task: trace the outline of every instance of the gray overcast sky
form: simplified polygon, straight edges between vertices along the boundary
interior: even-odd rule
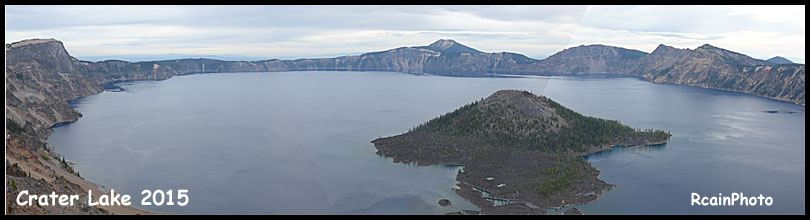
[[[488,52],[517,52],[536,58],[543,58],[568,47],[584,44],[605,44],[651,52],[659,43],[681,48],[694,48],[706,43],[746,54],[756,58],[785,57],[795,62],[805,63],[805,6],[796,6],[5,6],[5,43],[32,38],[53,38],[63,41],[72,56],[186,54],[211,55],[239,55],[272,58],[316,57],[377,51],[404,46],[426,45],[438,39],[450,38],[477,49]]]

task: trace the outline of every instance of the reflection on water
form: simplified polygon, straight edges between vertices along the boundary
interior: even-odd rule
[[[665,150],[666,144],[657,144],[655,145],[629,146],[614,146],[612,150],[598,152],[584,157],[587,160],[591,161],[596,160],[609,159],[613,154],[622,153],[630,153],[649,158],[651,153]]]

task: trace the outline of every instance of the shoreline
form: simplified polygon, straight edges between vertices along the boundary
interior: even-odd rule
[[[456,180],[458,182],[457,186],[461,189],[450,188],[458,195],[477,206],[480,214],[549,214],[547,209],[553,209],[557,211],[561,211],[566,207],[582,205],[596,201],[606,192],[618,187],[617,185],[608,183],[608,187],[593,193],[593,198],[588,200],[559,206],[553,206],[545,207],[536,205],[528,201],[524,201],[519,199],[509,199],[489,197],[485,195],[481,188],[470,183],[459,180],[460,176],[457,173]],[[612,150],[616,147],[624,147],[633,148],[647,146],[657,146],[664,145],[669,142],[669,137],[665,140],[642,144],[632,145],[615,145],[605,146],[593,152],[579,156],[586,157],[598,153]],[[503,205],[498,205],[487,199],[494,199],[508,201],[516,201],[516,202]],[[594,167],[598,173],[596,179],[600,181],[605,181],[598,178],[602,171]],[[530,211],[519,210],[527,207]],[[469,186],[466,191],[464,185]],[[480,196],[475,196],[476,193],[480,193]],[[489,212],[494,213],[485,213],[485,210]],[[522,212],[515,212],[515,210],[520,211]],[[446,213],[449,214],[456,214],[454,213]],[[514,207],[507,207],[510,205]]]
[[[40,162],[56,172],[61,174],[63,178],[80,186],[86,191],[93,191],[93,194],[99,195],[108,194],[110,189],[114,189],[84,178],[73,175],[62,168],[46,161],[42,161],[42,158],[37,158]],[[155,212],[133,206],[100,206],[100,208],[105,210],[114,215],[144,215],[169,214],[167,213]],[[148,81],[146,80],[115,80],[115,81],[99,84],[103,88],[100,92],[84,96],[80,96],[70,100],[66,100],[68,103],[70,108],[77,112],[70,103],[90,96],[100,94],[106,91],[115,92],[125,91],[124,89],[115,84],[121,83],[143,81]],[[80,120],[83,115],[79,112],[79,117],[74,120],[64,121],[55,123],[48,128],[49,131],[47,136],[43,141],[49,148],[48,139],[52,134],[54,128],[71,124]],[[51,147],[49,151],[61,155],[57,150]],[[106,187],[108,190],[101,189]],[[97,202],[98,198],[93,199]]]
[[[601,172],[586,161],[584,156],[610,150],[615,146],[630,146],[659,145],[667,143],[672,135],[664,131],[651,129],[634,129],[617,121],[586,116],[565,107],[546,97],[535,95],[527,91],[513,90],[499,90],[488,97],[468,104],[423,123],[405,133],[372,140],[380,155],[394,158],[394,162],[414,162],[420,165],[441,164],[461,164],[465,167],[457,173],[458,188],[457,193],[480,208],[482,214],[545,214],[547,208],[556,209],[594,201],[606,191],[617,187],[598,178]],[[587,131],[609,129],[596,136],[588,136]]]
[[[553,77],[574,78],[587,78],[592,77],[597,79],[626,78],[636,79],[637,80],[654,84],[678,86],[683,86],[691,88],[695,88],[706,89],[721,92],[726,92],[734,94],[751,95],[757,97],[776,101],[785,102],[801,106],[806,107],[804,103],[802,103],[798,100],[793,100],[775,97],[770,97],[749,92],[737,90],[710,87],[703,85],[697,85],[683,84],[668,82],[656,82],[642,76],[628,74],[610,73],[597,73],[581,75],[561,74],[546,74],[539,73],[535,74],[527,74],[523,75],[519,74],[489,74],[488,76],[494,77],[515,78],[544,78],[553,79]],[[469,78],[478,78],[475,76],[469,76]],[[468,76],[460,76],[464,78]]]
[[[24,149],[19,149],[34,155],[33,162],[29,159],[7,158],[14,152],[9,152],[10,139],[12,136],[10,132],[7,133],[6,146],[6,162],[12,164],[16,164],[23,167],[27,167],[28,172],[35,173],[43,180],[48,180],[52,181],[56,179],[61,178],[80,187],[86,193],[91,190],[96,195],[108,194],[110,189],[94,182],[78,176],[70,172],[55,162],[56,158],[65,158],[61,154],[49,145],[48,139],[53,133],[53,129],[59,127],[68,125],[76,122],[84,116],[71,106],[71,102],[94,95],[100,94],[106,91],[116,92],[124,89],[114,84],[127,82],[146,81],[141,79],[133,80],[116,80],[112,82],[101,83],[97,86],[103,88],[99,91],[85,96],[80,96],[67,100],[62,100],[67,103],[69,108],[77,113],[79,117],[73,118],[63,118],[54,122],[41,131],[42,133],[25,134],[37,138],[45,148],[28,150]],[[146,215],[171,214],[151,211],[130,205],[132,206],[98,206],[97,208],[104,210],[113,215]],[[47,155],[50,159],[45,160],[41,155]],[[93,198],[97,203],[99,197]],[[72,168],[72,162],[68,162],[70,167]],[[33,180],[40,180],[32,176]],[[39,136],[45,136],[43,139]]]
[[[48,163],[41,158],[37,158],[44,164],[61,175],[66,180],[78,185],[86,191],[92,191],[96,195],[109,194],[109,190],[103,190],[104,186],[89,180],[75,176],[58,167],[54,167],[54,164]],[[103,209],[114,215],[143,215],[147,214],[151,215],[160,214],[168,214],[166,213],[160,213],[147,210],[139,208],[132,206],[99,206],[99,208]],[[99,197],[95,197],[93,201],[98,202]]]

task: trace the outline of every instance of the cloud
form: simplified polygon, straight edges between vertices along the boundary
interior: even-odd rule
[[[777,55],[787,57],[795,62],[804,63],[805,31],[805,15],[803,6],[620,6],[592,6],[588,9],[571,41],[571,45],[599,43],[621,46],[651,52],[659,43],[682,48],[694,48],[707,43],[758,58],[766,59]]]
[[[525,6],[498,6],[6,6],[6,43],[31,38],[54,38],[64,41],[70,52],[78,56],[93,56],[117,54],[233,54],[264,57],[304,57],[328,54],[348,54],[383,50],[404,46],[426,45],[440,38],[451,38],[480,50],[490,52],[510,51],[525,54],[531,57],[542,58],[573,45],[599,43],[649,51],[661,43],[681,47],[693,47],[708,43],[761,58],[779,55],[800,62],[804,61],[804,6]]]

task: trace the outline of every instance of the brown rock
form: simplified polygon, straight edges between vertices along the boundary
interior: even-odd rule
[[[450,206],[451,204],[450,200],[446,199],[440,199],[438,202],[439,205],[443,207]]]

